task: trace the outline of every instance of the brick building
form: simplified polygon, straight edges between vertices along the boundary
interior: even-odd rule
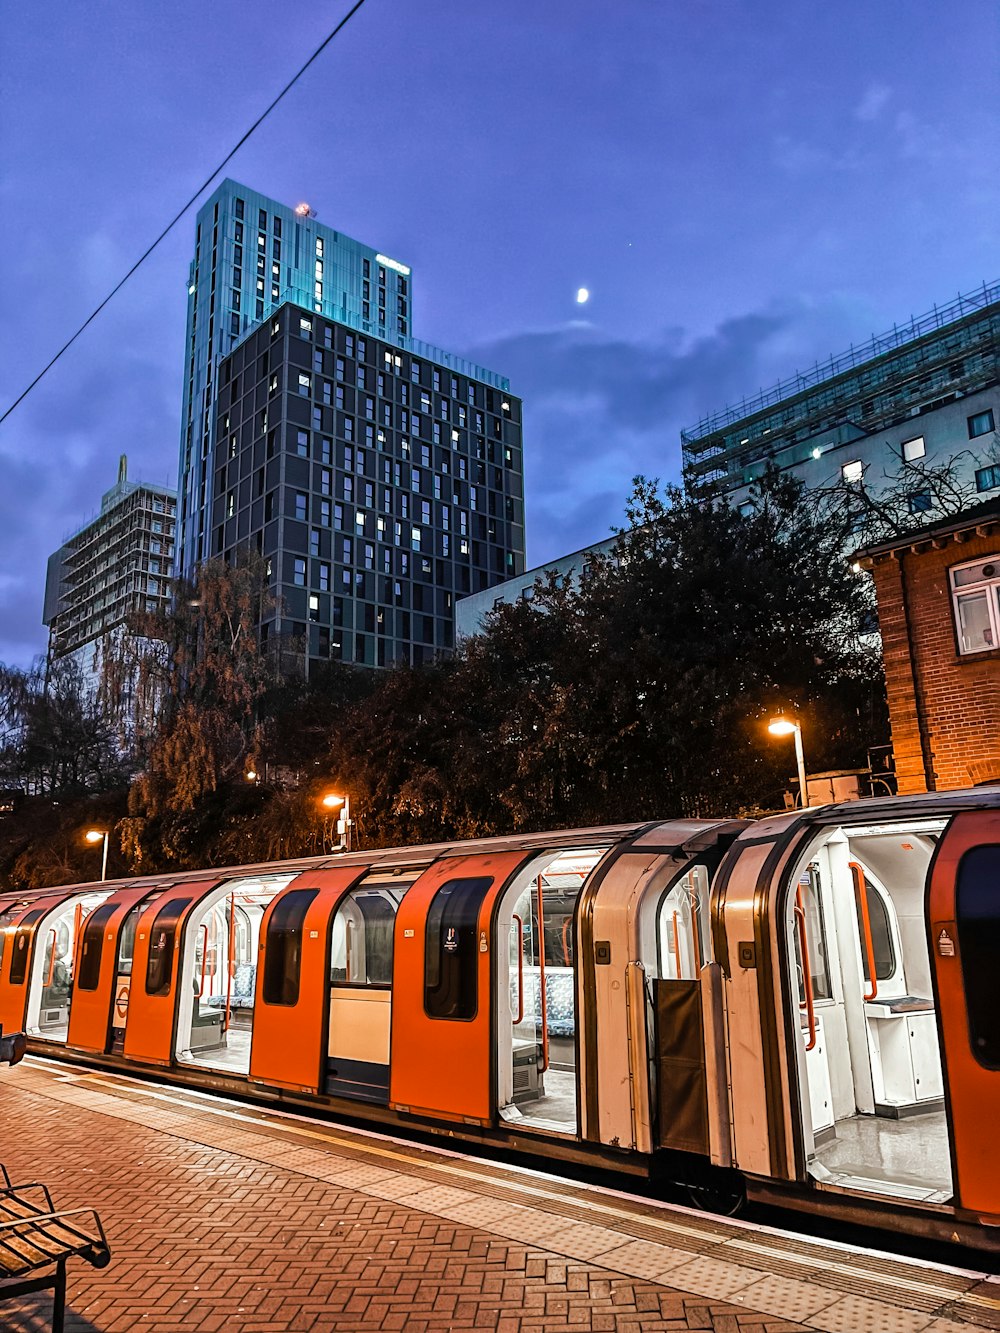
[[[874,578],[883,645],[894,756],[899,794],[959,788],[1000,781],[1000,501],[994,499],[961,514],[866,548],[855,558]]]

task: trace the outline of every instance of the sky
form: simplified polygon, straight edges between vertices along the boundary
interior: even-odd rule
[[[634,475],[679,479],[681,429],[707,414],[999,275],[1000,11],[993,0],[840,0],[834,5],[813,0],[369,0],[223,173],[289,205],[306,199],[324,222],[413,266],[414,335],[502,372],[523,401],[528,566],[602,539],[620,522]],[[0,0],[0,230],[8,304],[0,355],[0,411],[7,407],[145,249],[349,7],[348,0],[142,0],[55,0],[45,8]],[[46,645],[41,619],[46,557],[95,514],[125,452],[131,478],[176,485],[187,272],[193,248],[194,208],[0,429],[0,661],[26,666]]]

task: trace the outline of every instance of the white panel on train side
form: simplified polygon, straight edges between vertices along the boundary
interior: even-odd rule
[[[371,987],[351,989],[336,987],[331,989],[328,1058],[388,1064],[390,1048],[391,990]]]

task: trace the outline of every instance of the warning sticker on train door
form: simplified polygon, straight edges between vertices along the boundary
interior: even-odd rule
[[[446,932],[443,947],[445,952],[453,953],[457,951],[458,945],[457,933],[455,927],[449,927]]]
[[[118,978],[116,989],[115,1004],[115,1017],[122,1022],[126,1019],[129,1001],[130,977],[123,976]],[[117,1026],[122,1025],[118,1022]]]
[[[485,931],[481,931],[479,941],[479,952],[484,953],[488,952],[488,947],[487,934]]]
[[[940,957],[955,957],[956,951],[954,936],[952,932],[954,928],[951,922],[941,927],[937,935],[937,950]]]

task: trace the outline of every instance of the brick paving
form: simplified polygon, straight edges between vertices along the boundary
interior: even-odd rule
[[[557,1215],[560,1198],[539,1195],[539,1206],[505,1201],[492,1188],[469,1186],[470,1173],[451,1167],[455,1185],[439,1184],[440,1155],[401,1145],[381,1151],[395,1169],[373,1164],[371,1153],[323,1130],[285,1126],[157,1089],[121,1090],[93,1075],[61,1076],[54,1067],[25,1064],[0,1076],[1,1156],[16,1181],[43,1178],[60,1206],[94,1205],[101,1214],[113,1251],[111,1267],[98,1272],[76,1261],[69,1265],[67,1330],[119,1330],[409,1330],[488,1329],[503,1333],[560,1330],[701,1330],[712,1333],[793,1333],[807,1327],[839,1333],[970,1333],[977,1327],[1000,1326],[1000,1304],[986,1291],[984,1323],[956,1322],[936,1294],[924,1310],[908,1309],[716,1258],[725,1228],[708,1218],[704,1242],[691,1222],[677,1224],[675,1238],[688,1236],[686,1249],[635,1237],[618,1227]],[[42,1296],[0,1308],[0,1328],[13,1332],[47,1327],[49,1303]],[[531,1176],[526,1176],[520,1194],[531,1200]],[[637,1234],[650,1229],[638,1213]],[[484,1183],[490,1171],[476,1164]]]

